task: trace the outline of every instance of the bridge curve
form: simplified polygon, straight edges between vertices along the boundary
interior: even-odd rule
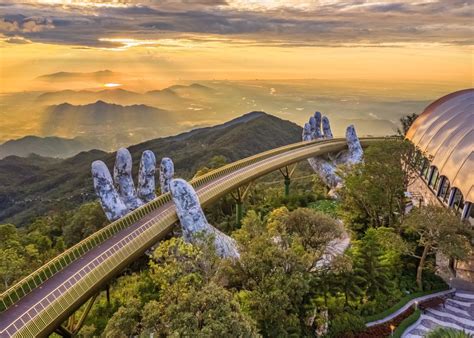
[[[110,224],[69,249],[40,268],[3,293],[0,302],[0,337],[28,337],[47,336],[116,275],[172,230],[173,225],[178,219],[169,193],[161,196],[127,215],[123,218]],[[264,152],[222,167],[191,181],[203,207],[207,206],[238,187],[280,168],[314,156],[340,151],[347,148],[346,139],[332,139],[320,141],[302,142]],[[386,138],[360,138],[363,147]]]

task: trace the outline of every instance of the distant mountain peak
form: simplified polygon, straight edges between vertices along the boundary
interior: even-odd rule
[[[104,81],[108,79],[112,79],[116,76],[121,75],[120,73],[117,73],[107,69],[103,70],[92,72],[67,72],[63,71],[42,75],[36,78],[39,80],[44,80],[48,81],[55,80],[89,80]]]
[[[89,104],[89,106],[92,105],[105,105],[103,106],[111,105],[115,105],[117,104],[108,103],[102,100],[98,100],[94,103]],[[86,106],[88,106],[87,104]]]

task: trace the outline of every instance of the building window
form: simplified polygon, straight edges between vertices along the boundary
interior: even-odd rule
[[[426,164],[426,160],[421,154],[420,157],[418,160],[419,161],[418,163],[418,167],[421,175],[421,172],[422,174],[424,168]]]
[[[435,167],[433,167],[433,172],[431,176],[431,178],[429,184],[430,187],[436,190],[436,189],[435,185],[438,179],[439,175],[438,169]]]
[[[449,180],[445,177],[442,183],[441,189],[440,190],[439,199],[446,203],[447,203],[449,198],[450,184]]]
[[[464,203],[463,196],[460,190],[456,188],[454,188],[455,190],[455,192],[453,204],[453,209],[457,211],[462,210],[464,207]]]
[[[436,193],[439,189],[440,184],[442,180],[441,178],[442,178],[439,174],[438,170],[437,172],[437,176],[435,182],[434,180],[433,189]]]
[[[428,178],[429,171],[430,165],[430,164],[428,160],[429,159],[425,159],[425,166],[424,164],[422,175],[425,179],[426,181]]]
[[[470,224],[474,226],[474,207],[472,203],[470,203],[470,208],[468,216],[468,220]]]

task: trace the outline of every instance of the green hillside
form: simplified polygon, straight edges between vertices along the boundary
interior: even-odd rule
[[[90,171],[91,162],[98,159],[104,160],[109,166],[113,166],[115,154],[92,150],[64,160],[52,159],[34,156],[28,158],[8,157],[0,161],[0,222],[5,223],[10,222],[21,226],[38,215],[42,215],[54,210],[71,209],[86,201],[94,200]],[[222,155],[230,162],[276,147],[300,141],[301,128],[295,124],[261,112],[253,112],[221,125],[199,129],[175,136],[152,140],[130,147],[135,164],[134,168],[137,170],[141,152],[147,149],[154,151],[158,160],[165,156],[171,157],[175,163],[177,176],[188,178],[200,167],[204,166],[213,156]]]

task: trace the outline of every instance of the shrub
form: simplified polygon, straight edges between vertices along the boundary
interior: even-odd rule
[[[338,218],[338,202],[334,200],[330,200],[325,199],[321,200],[320,200],[310,203],[308,207],[316,210],[326,214],[334,218]]]
[[[359,315],[346,312],[339,314],[333,318],[330,322],[328,336],[331,337],[335,337],[348,336],[364,330],[365,326],[363,318]]]

